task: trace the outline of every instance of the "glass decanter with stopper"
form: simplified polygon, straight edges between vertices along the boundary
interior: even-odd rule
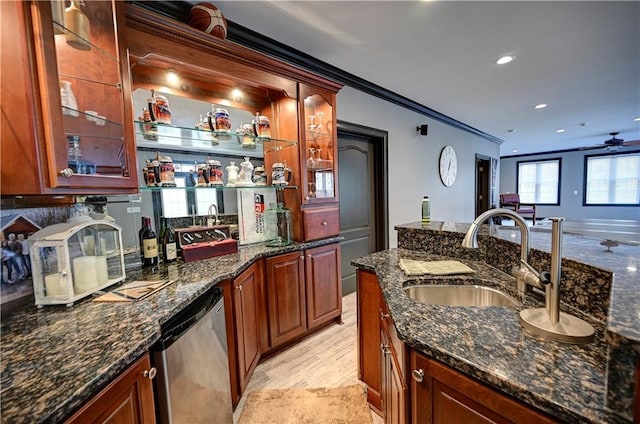
[[[267,246],[276,247],[285,246],[293,243],[292,213],[290,209],[286,208],[282,202],[271,203],[269,208],[265,210],[265,238],[269,241],[265,242]]]

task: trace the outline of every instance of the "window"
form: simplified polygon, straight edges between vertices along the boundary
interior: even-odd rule
[[[629,205],[636,206],[640,205],[640,152],[623,154],[592,156],[585,156],[586,165],[585,188],[585,205]]]
[[[520,197],[521,203],[527,203],[559,205],[560,177],[561,158],[555,158],[546,160],[517,162],[518,171],[517,176],[517,191]]]

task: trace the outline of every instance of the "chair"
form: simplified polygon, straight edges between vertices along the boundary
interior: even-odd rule
[[[522,204],[518,193],[505,193],[500,195],[500,204],[502,208],[506,208],[514,210],[517,213],[523,216],[532,216],[533,221],[532,225],[535,225],[536,221],[536,204]]]

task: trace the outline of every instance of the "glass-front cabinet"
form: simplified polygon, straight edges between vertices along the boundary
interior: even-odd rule
[[[337,156],[336,130],[334,126],[335,118],[335,110],[333,106],[336,94],[301,84],[300,88],[301,100],[301,120],[304,124],[302,131],[303,135],[301,145],[303,161],[302,189],[304,194],[303,199],[306,204],[325,203],[332,203],[338,201],[336,182]]]
[[[30,55],[32,87],[37,112],[35,119],[36,154],[41,158],[36,170],[40,173],[40,193],[30,193],[16,188],[6,191],[3,183],[3,194],[37,194],[60,193],[119,193],[136,191],[138,185],[135,158],[128,63],[123,39],[124,13],[122,2],[108,1],[53,1],[23,2],[25,25],[33,42],[33,49]]]

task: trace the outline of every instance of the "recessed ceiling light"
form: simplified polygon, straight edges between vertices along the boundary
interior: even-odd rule
[[[549,105],[542,103],[540,104],[538,104],[533,107],[536,109],[542,109],[547,107]]]
[[[640,117],[636,117],[638,118],[634,118],[633,121],[636,122],[640,122]]]
[[[563,129],[558,129],[557,128],[556,133],[563,133],[567,130]]]
[[[166,79],[169,84],[177,84],[179,80],[179,78],[174,68],[168,68],[167,70]]]
[[[507,64],[508,63],[512,62],[515,58],[515,56],[508,55],[498,58],[495,63],[499,65]]]
[[[518,149],[513,149],[512,151],[513,153],[517,153],[518,151]]]

